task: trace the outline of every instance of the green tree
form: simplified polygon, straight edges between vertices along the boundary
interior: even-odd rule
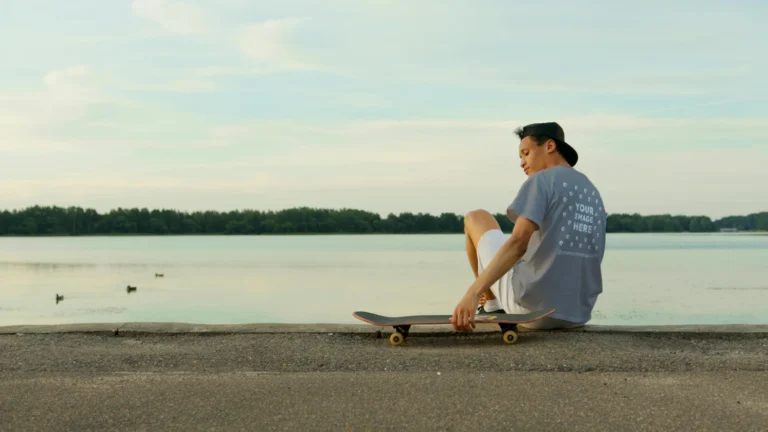
[[[149,222],[149,228],[151,233],[156,234],[167,234],[168,230],[166,223],[162,219],[158,218],[151,218]]]
[[[101,234],[247,234],[308,233],[463,233],[463,216],[445,212],[437,216],[426,213],[405,212],[398,215],[390,212],[385,219],[375,213],[354,209],[329,209],[301,207],[275,211],[244,210],[223,212],[209,211],[188,213],[169,209],[117,208],[101,214],[94,209],[31,206],[25,209],[0,211],[0,235],[78,235]],[[734,228],[740,230],[768,230],[768,211],[741,216],[730,216],[714,221],[705,216],[670,215],[610,214],[606,226],[608,232],[710,232],[725,228]],[[494,217],[504,232],[511,232],[514,224],[503,214],[495,214]]]

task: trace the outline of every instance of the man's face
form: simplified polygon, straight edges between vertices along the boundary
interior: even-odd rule
[[[546,168],[547,164],[549,149],[550,147],[554,149],[555,145],[553,141],[549,140],[545,143],[539,146],[531,137],[526,137],[521,140],[519,147],[520,165],[528,177],[533,174]]]

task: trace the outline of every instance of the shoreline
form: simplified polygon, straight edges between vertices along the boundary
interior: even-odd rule
[[[0,239],[5,238],[21,239],[26,238],[81,238],[112,237],[116,238],[127,237],[286,237],[295,236],[299,237],[310,236],[404,236],[413,235],[463,235],[463,232],[406,232],[400,233],[378,232],[290,232],[286,233],[249,233],[245,234],[209,233],[175,233],[161,234],[139,233],[79,234],[55,234],[15,235],[0,235]],[[700,232],[684,231],[607,231],[606,234],[656,235],[672,235],[676,234],[685,235],[768,235],[768,230],[744,230],[740,231],[704,231]],[[505,234],[510,234],[510,230],[503,230]]]
[[[392,327],[363,324],[344,324],[324,323],[310,324],[288,323],[230,324],[201,324],[181,322],[116,322],[112,323],[79,323],[71,324],[15,325],[0,326],[0,335],[29,334],[102,333],[112,334],[116,331],[123,333],[194,334],[269,334],[292,333],[321,334],[327,333],[348,334],[360,334],[381,332],[388,333],[392,332]],[[691,333],[704,334],[741,334],[768,333],[768,324],[721,324],[658,325],[654,326],[642,325],[588,325],[580,328],[564,330],[531,330],[520,328],[518,332],[572,332],[595,333],[646,333],[669,334]],[[442,333],[450,334],[454,332],[450,325],[423,325],[412,327],[411,333],[437,334]],[[486,333],[499,332],[499,327],[494,324],[479,324],[473,333]]]

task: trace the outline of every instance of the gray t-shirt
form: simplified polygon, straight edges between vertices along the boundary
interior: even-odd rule
[[[576,323],[585,323],[591,319],[591,314],[597,298],[602,291],[602,280],[601,265],[605,249],[605,234],[607,215],[601,194],[592,182],[583,174],[570,167],[558,166],[532,174],[522,185],[517,196],[507,209],[507,217],[514,223],[519,215],[536,223],[540,227],[530,239],[527,252],[513,269],[512,282],[515,301],[520,305],[531,310],[556,308],[552,317]]]

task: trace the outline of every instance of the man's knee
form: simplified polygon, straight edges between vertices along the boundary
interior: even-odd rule
[[[485,210],[479,209],[477,210],[473,210],[467,213],[464,218],[464,223],[465,229],[469,226],[473,226],[488,222],[491,220],[495,220],[494,216],[489,212]]]
[[[469,234],[475,242],[478,241],[480,236],[491,229],[500,229],[498,223],[493,215],[489,212],[485,210],[474,210],[467,213],[464,218],[464,227],[465,233]]]

